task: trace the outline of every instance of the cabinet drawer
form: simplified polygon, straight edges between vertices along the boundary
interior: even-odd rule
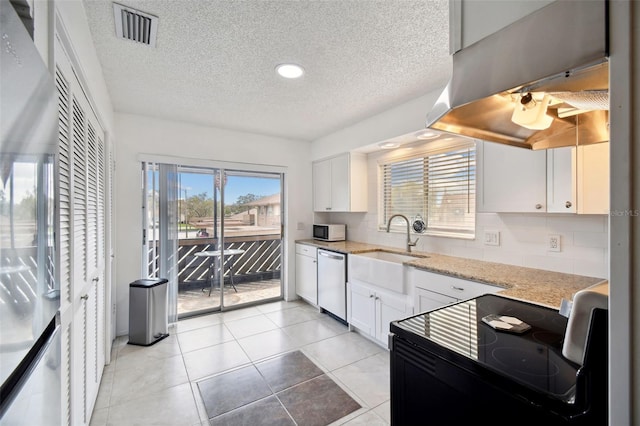
[[[409,282],[414,284],[415,287],[442,294],[460,300],[465,300],[489,293],[496,293],[504,289],[503,288],[486,284],[483,284],[462,279],[415,269],[411,268],[409,272],[410,275]]]
[[[298,254],[315,258],[317,258],[317,248],[315,247],[303,244],[296,244],[296,254]]]

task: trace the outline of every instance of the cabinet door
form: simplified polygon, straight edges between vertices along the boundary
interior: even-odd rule
[[[575,213],[577,204],[576,193],[576,147],[564,147],[546,150],[547,160],[547,212],[560,213]]]
[[[407,301],[407,297],[404,295],[393,295],[376,293],[375,298],[376,302],[376,331],[375,335],[376,339],[382,343],[387,344],[388,342],[389,326],[391,322],[405,318],[411,314],[412,310]]]
[[[609,190],[610,174],[609,151],[609,143],[600,143],[598,144],[579,146],[578,149],[577,171],[578,213],[583,214],[609,214]]]
[[[296,254],[296,290],[297,294],[309,302],[317,305],[317,266],[316,259],[312,257],[299,254]]]
[[[314,211],[331,211],[332,209],[331,191],[332,179],[331,160],[326,160],[314,163],[313,164],[313,189]]]
[[[485,294],[495,294],[505,289],[502,287],[470,281],[463,279],[413,268],[408,268],[408,281],[411,286],[429,291],[449,298],[455,300],[467,300]]]
[[[479,166],[481,170],[479,177],[481,181],[479,203],[479,211],[488,212],[546,212],[546,151],[534,151],[483,141],[482,146],[481,160]]]
[[[375,293],[367,287],[349,282],[349,301],[348,322],[363,332],[369,335],[375,335]]]
[[[458,299],[444,295],[421,288],[415,287],[415,309],[416,313],[427,312],[458,301]]]
[[[64,355],[62,398],[64,403],[61,423],[68,424],[88,424],[96,399],[105,362],[108,340],[105,321],[105,242],[106,222],[105,211],[107,202],[104,134],[73,68],[60,39],[56,37],[55,51],[56,63],[55,73],[59,112],[59,162],[57,172],[59,195],[59,233],[60,265],[58,278],[61,292],[60,316],[63,333]]]
[[[350,187],[349,154],[345,154],[334,158],[331,161],[331,210],[345,212],[350,210]]]

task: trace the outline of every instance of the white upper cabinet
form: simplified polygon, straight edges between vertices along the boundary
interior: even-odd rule
[[[533,151],[490,142],[477,143],[477,148],[480,147],[477,178],[478,182],[478,212],[546,212],[546,151]]]
[[[576,213],[576,191],[577,187],[576,182],[576,149],[572,147],[559,148],[546,150],[547,160],[547,212],[558,213]]]
[[[332,204],[332,173],[331,160],[323,160],[325,161],[313,162],[313,197],[314,211],[322,211],[331,210]]]
[[[322,160],[313,163],[313,189],[314,211],[321,212],[363,212],[367,210],[367,162],[365,154],[347,153]]]
[[[607,214],[609,210],[609,143],[596,144],[552,149],[547,150],[547,212],[560,213],[601,214]]]
[[[577,147],[576,174],[577,186],[577,212],[581,214],[609,214],[610,171],[609,142],[582,146]]]
[[[535,212],[597,214],[607,214],[609,206],[609,143],[604,143],[574,147],[568,147],[537,151],[532,151],[489,142],[477,143],[479,148],[478,181],[478,212]]]

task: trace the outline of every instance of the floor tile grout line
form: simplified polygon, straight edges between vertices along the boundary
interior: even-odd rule
[[[283,353],[257,361],[251,361],[251,365],[255,368],[270,390],[271,394],[257,400],[240,406],[228,412],[219,414],[220,415],[209,418],[211,420],[217,417],[224,415],[233,411],[273,396],[276,398],[287,414],[296,426],[298,424],[279,398],[277,394],[288,390],[308,382],[326,374],[325,372],[316,365],[313,361],[309,359],[314,365],[319,368],[322,373],[304,381],[293,385],[276,392],[258,367],[258,364],[289,354],[300,350],[297,349],[290,352]],[[219,373],[220,375],[241,369],[239,368]],[[306,354],[301,352],[306,358]],[[247,368],[246,364],[243,368]]]
[[[252,404],[270,397],[274,395],[285,411],[296,425],[298,424],[277,395],[280,393],[300,386],[318,378],[324,375],[339,387],[341,387],[335,380],[328,376],[328,372],[323,371],[313,360],[309,359],[307,355],[298,350],[292,350],[294,351],[284,353],[257,361],[252,361],[251,364],[258,372],[270,390],[271,394],[250,403],[244,404],[229,411],[210,418],[209,420],[216,418]],[[285,356],[286,354],[295,352],[299,351],[321,370],[321,374],[280,390],[276,392],[266,379],[256,364],[262,363],[280,357]],[[238,370],[242,367],[238,367],[238,368],[219,373],[221,375]],[[361,408],[366,408],[357,401]],[[355,396],[357,394],[347,387]],[[241,368],[245,368],[249,365],[245,365]],[[345,391],[348,396],[351,397],[349,393]]]
[[[291,352],[300,351],[309,359],[309,355],[305,354],[304,348],[351,332],[347,329],[343,330],[330,329],[336,334],[322,338],[313,342],[302,344],[297,343],[283,352],[277,353],[260,359],[252,360],[239,342],[239,339],[228,329],[227,322],[223,320],[210,324],[204,324],[200,327],[183,331],[184,332],[192,331],[211,326],[222,324],[229,332],[232,338],[231,340],[224,342],[224,341],[212,346],[216,346],[233,341],[239,345],[243,354],[247,357],[248,362],[227,370],[217,373],[221,374],[252,365],[257,368],[256,364],[278,357]],[[330,318],[314,317],[298,322],[280,325],[276,323],[267,316],[268,313],[274,313],[299,308],[303,305],[297,304],[294,306],[282,307],[278,310],[269,312],[261,312],[258,314],[247,317],[229,321],[228,322],[244,319],[254,318],[258,316],[263,315],[276,325],[276,329],[280,330],[289,338],[295,342],[294,337],[288,334],[284,329],[289,327],[314,321],[325,322]],[[191,386],[191,392],[197,407],[195,391],[199,393],[198,397],[201,397],[198,386],[198,382],[203,380],[207,377],[197,379],[191,377],[188,373],[184,356],[191,351],[185,353],[178,337],[181,333],[176,325],[174,333],[176,336],[175,340],[178,346],[179,354],[182,359],[182,365],[185,369],[188,382]],[[349,364],[331,369],[326,367],[321,368],[323,374],[331,374],[332,381],[338,378],[333,376],[333,372],[340,369],[379,355],[384,352],[382,349],[374,353],[368,355],[361,359],[352,361]],[[122,341],[117,344],[116,354],[113,358],[115,362],[112,375],[115,375],[118,370],[118,365],[121,360],[122,350],[127,347],[127,343]],[[111,415],[112,407],[113,407],[110,394],[108,404],[104,407],[107,411],[107,422]],[[348,394],[355,395],[358,400],[362,399],[351,388],[341,381],[337,382],[349,390]],[[273,389],[269,384],[269,389],[283,407],[282,401],[277,397],[277,393],[273,391]],[[369,407],[365,404],[363,407],[373,410],[389,401],[382,402],[374,407]],[[305,383],[318,377],[318,376],[279,391],[281,392],[292,387]],[[274,330],[268,330],[263,332],[243,337],[250,337]],[[202,421],[200,414],[200,410],[198,407],[198,418]],[[291,414],[285,409],[288,415],[292,418]],[[112,382],[111,393],[113,393],[113,384]],[[317,362],[311,361],[312,362],[317,365]],[[176,386],[170,386],[168,389]],[[375,413],[377,417],[381,417]]]

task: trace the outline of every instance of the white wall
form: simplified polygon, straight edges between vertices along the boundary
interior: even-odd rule
[[[398,106],[366,119],[312,142],[311,156],[315,160],[323,158],[353,150],[372,144],[420,130],[425,128],[427,112],[431,109],[442,91],[443,88],[425,94]]]
[[[610,414],[609,425],[640,425],[640,419],[640,329],[640,217],[636,214],[640,209],[640,149],[640,133],[638,125],[640,87],[637,83],[640,79],[640,2],[610,1],[610,96],[611,114],[610,118],[611,140],[610,148],[611,176],[611,211],[620,212],[610,218],[610,305],[609,350]]]
[[[312,212],[310,143],[196,125],[188,123],[156,119],[144,116],[118,113],[115,117],[118,136],[116,158],[116,218],[118,223],[115,252],[118,262],[116,279],[117,291],[117,335],[128,334],[128,283],[140,277],[142,257],[141,252],[141,232],[142,226],[141,203],[141,178],[139,153],[232,162],[237,162],[286,167],[285,208],[285,261],[289,258],[286,253],[295,253],[294,240],[309,237],[313,217]],[[295,265],[292,261],[283,265],[285,296],[288,300],[295,298]],[[303,229],[298,231],[299,223]]]

